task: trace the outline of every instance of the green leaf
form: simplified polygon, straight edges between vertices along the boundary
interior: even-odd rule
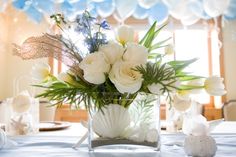
[[[162,47],[162,43],[163,44],[172,38],[170,37],[168,38],[153,45],[149,48],[149,52],[150,52],[156,49],[167,46],[168,45],[163,45]]]
[[[170,65],[175,69],[176,73],[178,73],[182,71],[183,69],[187,67],[194,62],[198,60],[195,58],[193,59],[181,61],[171,61],[167,63]]]
[[[177,75],[177,76],[180,80],[181,81],[189,81],[199,79],[205,78],[201,76],[191,75]]]
[[[146,48],[150,48],[152,44],[152,43],[157,36],[160,32],[167,24],[165,24],[159,28],[155,31],[151,33],[150,34],[146,41],[145,41],[144,45]]]
[[[153,24],[144,36],[139,42],[139,44],[141,44],[142,45],[145,41],[151,32],[154,32],[156,25],[157,22],[155,21]]]
[[[200,89],[204,88],[204,86],[198,86],[186,85],[182,85],[177,88],[180,90],[187,90]]]
[[[162,58],[163,55],[158,53],[149,53],[148,55],[148,59],[156,59],[157,61],[158,58]]]

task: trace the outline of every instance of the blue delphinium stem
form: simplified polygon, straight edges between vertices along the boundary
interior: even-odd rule
[[[89,53],[94,53],[92,52],[98,51],[100,45],[106,44],[108,43],[105,34],[104,35],[101,31],[101,27],[102,28],[107,30],[111,28],[110,27],[107,22],[108,21],[104,20],[100,23],[97,23],[95,18],[90,16],[89,12],[85,11],[82,15],[77,16],[76,20],[77,26],[75,29],[78,33],[80,33],[84,36],[85,40],[84,41],[89,51]],[[91,26],[95,25],[95,24],[99,26],[98,31],[94,33],[93,32],[93,27]]]

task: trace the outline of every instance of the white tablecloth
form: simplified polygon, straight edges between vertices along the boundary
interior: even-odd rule
[[[156,157],[160,156],[165,157],[180,157],[185,156],[184,150],[182,145],[185,137],[182,133],[174,134],[163,134],[161,138],[162,142],[161,152],[122,152],[118,151],[106,153],[98,152],[88,152],[87,145],[85,141],[78,150],[72,149],[72,145],[76,143],[79,137],[75,136],[75,134],[80,134],[85,131],[78,123],[70,129],[62,131],[46,132],[40,133],[36,135],[32,136],[25,136],[11,137],[11,139],[16,141],[19,145],[13,148],[0,150],[0,157],[43,157],[41,156],[50,157],[126,157],[124,156],[133,157]],[[236,128],[236,123],[229,124],[225,122],[218,126],[224,129],[227,125],[231,131],[225,133],[219,131],[217,134],[217,127],[212,135],[216,139],[218,149],[215,157],[236,157],[236,132],[232,132],[233,128]]]

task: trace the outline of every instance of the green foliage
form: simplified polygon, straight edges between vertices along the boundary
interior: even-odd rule
[[[172,67],[168,67],[167,64],[160,65],[160,64],[147,63],[146,66],[139,66],[135,69],[133,70],[139,71],[142,75],[144,81],[143,82],[143,88],[146,89],[148,85],[150,85],[154,83],[157,84],[157,83],[162,85],[163,86],[162,90],[163,94],[165,92],[171,92],[171,90],[176,87],[174,87],[174,83],[177,81],[176,78],[174,69]]]
[[[151,94],[147,94],[141,93],[143,94],[139,94],[130,108],[130,110],[129,110],[132,116],[132,119],[134,123],[134,126],[137,126],[141,124],[142,123],[148,124],[152,123],[154,112],[154,106],[157,102],[156,95]]]
[[[84,107],[88,110],[90,111],[92,109],[99,110],[106,105],[113,104],[118,104],[123,106],[127,108],[132,102],[135,98],[137,94],[138,93],[132,94],[125,93],[123,94],[118,92],[114,85],[111,83],[109,79],[106,79],[106,83],[99,85],[90,84],[79,78],[72,75],[69,75],[74,79],[73,83],[63,82],[59,80],[54,80],[53,82],[45,84],[39,85],[33,85],[36,87],[40,87],[45,89],[43,93],[36,96],[38,97],[47,98],[51,101],[56,103],[52,105],[56,105],[60,107],[63,103],[67,103],[74,106],[79,109],[79,108]]]
[[[148,47],[148,52],[150,52],[159,48],[167,46],[162,44],[166,43],[169,40],[172,38],[168,38],[164,40],[153,44],[153,42],[156,38],[160,32],[167,24],[165,24],[160,27],[156,29],[157,22],[154,22],[153,24],[144,36],[140,41],[139,44],[140,44],[146,47],[147,49]]]

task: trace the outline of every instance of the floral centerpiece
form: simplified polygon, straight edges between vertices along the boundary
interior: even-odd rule
[[[221,78],[217,77],[204,78],[200,76],[195,76],[183,70],[197,59],[164,62],[163,58],[167,55],[173,52],[173,46],[165,44],[169,39],[168,37],[165,41],[154,42],[158,35],[165,25],[158,28],[155,22],[140,41],[134,37],[134,31],[131,27],[124,25],[118,28],[115,35],[116,40],[109,41],[103,31],[111,28],[105,20],[100,22],[91,16],[86,10],[83,14],[77,16],[75,21],[68,21],[62,15],[57,14],[50,17],[55,20],[57,26],[61,29],[62,34],[58,35],[45,34],[39,37],[32,37],[26,40],[22,46],[15,45],[15,54],[25,59],[32,59],[44,57],[53,57],[61,61],[70,68],[66,73],[61,73],[57,77],[50,74],[50,66],[43,64],[34,65],[34,77],[43,79],[37,86],[45,89],[39,97],[49,98],[49,100],[55,101],[58,106],[64,103],[74,104],[77,108],[84,107],[89,111],[92,121],[88,126],[91,132],[95,132],[95,136],[90,135],[90,148],[110,144],[130,144],[151,146],[159,149],[160,144],[159,137],[159,124],[158,99],[160,95],[164,95],[171,103],[173,100],[173,94],[180,93],[189,93],[194,90],[199,89],[205,89],[209,94],[220,95],[225,93]],[[86,49],[85,51],[79,47],[77,41],[71,40],[67,35],[67,30],[75,30],[75,33],[83,37],[82,42]],[[200,79],[206,79],[205,84],[194,84],[194,80]],[[165,47],[166,53],[159,53],[156,49]]]

